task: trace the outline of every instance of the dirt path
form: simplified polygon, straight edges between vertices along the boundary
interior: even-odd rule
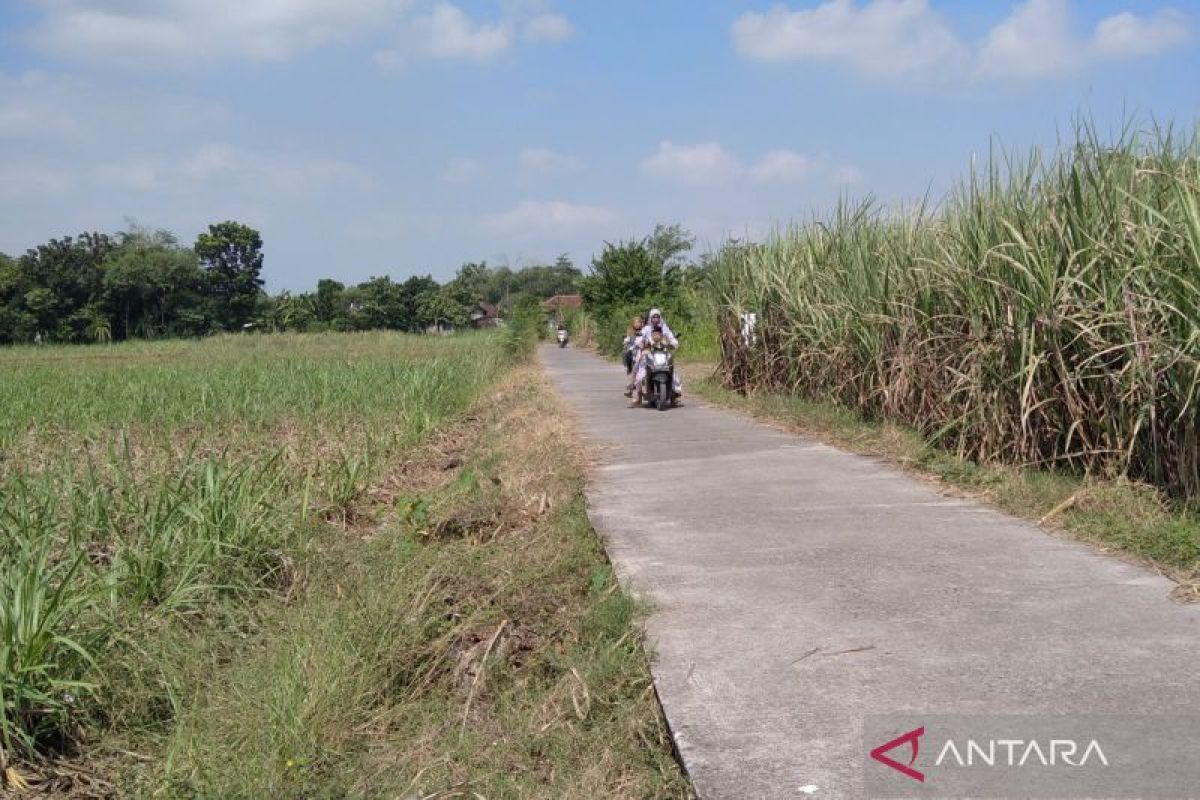
[[[965,775],[934,764],[938,743],[965,726],[1020,738],[1008,715],[1043,715],[1065,721],[1066,729],[1107,735],[1121,767],[1073,778],[1072,795],[1093,778],[1109,797],[1140,790],[1145,796],[1185,796],[1200,786],[1200,762],[1193,749],[1200,738],[1200,606],[1181,606],[1168,598],[1172,582],[971,501],[942,497],[933,488],[873,460],[780,432],[699,401],[668,412],[628,409],[620,396],[621,368],[577,350],[542,349],[541,360],[579,416],[600,457],[589,491],[589,513],[624,581],[654,604],[646,625],[657,652],[653,672],[662,703],[696,790],[704,798],[862,797],[879,791],[941,797]],[[928,730],[912,768],[926,777],[925,785],[866,756],[869,750],[923,724]],[[1046,768],[1012,785],[1012,773],[971,773],[974,790],[1044,797],[1066,773]],[[1083,715],[1137,715],[1148,733],[1126,720],[1084,719]],[[908,745],[884,754],[907,765]],[[1028,739],[1046,728],[1029,717]]]

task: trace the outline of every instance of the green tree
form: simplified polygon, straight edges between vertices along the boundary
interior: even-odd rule
[[[497,267],[489,268],[481,293],[481,299],[498,307],[507,309],[510,305],[514,282],[516,275],[510,267],[504,265]]]
[[[9,301],[10,317],[18,320],[22,327],[11,333],[11,339],[25,341],[40,332],[53,340],[71,342],[91,341],[95,316],[104,313],[100,306],[103,296],[104,263],[117,245],[111,236],[98,233],[85,233],[73,238],[54,239],[29,251],[17,261],[16,275],[10,274],[4,281],[12,292],[14,286],[18,294]]]
[[[437,308],[433,298],[440,290],[438,283],[428,275],[423,276],[413,276],[406,280],[400,287],[402,329],[412,332],[423,331],[435,322],[432,311]]]
[[[348,319],[350,300],[344,284],[332,279],[319,279],[313,302],[314,313],[317,320],[322,323],[326,329],[340,330],[348,327]]]
[[[631,240],[614,244],[606,242],[600,255],[593,260],[590,274],[580,281],[580,289],[585,305],[603,314],[614,307],[639,301],[643,298],[661,293],[663,286],[663,273],[661,263],[655,260],[643,240]]]
[[[421,312],[421,317],[431,325],[441,326],[448,325],[459,327],[465,325],[469,318],[469,309],[462,305],[456,297],[454,292],[444,287],[440,290],[423,296]]]
[[[461,266],[452,280],[446,284],[445,288],[447,295],[468,309],[485,298],[489,282],[489,270],[485,262],[478,263],[466,263]]]
[[[686,254],[694,247],[694,237],[679,225],[658,225],[651,234],[641,239],[605,244],[601,254],[592,261],[590,274],[579,281],[580,291],[586,305],[598,314],[605,314],[619,307],[641,304],[651,298],[660,300],[678,291],[690,266]]]
[[[557,294],[567,294],[575,292],[582,273],[572,265],[569,258],[564,254],[552,265],[531,265],[515,271],[506,266],[486,268],[483,280],[477,280],[475,291],[468,293],[472,302],[482,299],[508,312],[529,300],[540,301]]]
[[[254,321],[256,329],[263,332],[274,333],[287,330],[287,312],[292,299],[288,291],[283,291],[278,295],[272,296],[264,292],[260,294],[256,306]]]
[[[0,302],[7,300],[9,291],[15,288],[18,279],[19,273],[16,261],[3,252],[0,252]]]
[[[687,269],[689,265],[686,256],[694,247],[695,237],[679,224],[665,225],[659,224],[644,241],[651,258],[659,264],[664,276],[670,280],[670,276]]]
[[[32,330],[32,318],[27,314],[25,299],[27,288],[17,261],[0,252],[0,343],[10,343],[22,340],[26,332]]]
[[[561,255],[559,261],[553,266],[537,265],[524,268],[514,274],[511,283],[511,297],[508,304],[515,307],[528,299],[540,301],[559,294],[570,294],[577,291],[579,281],[583,274]]]
[[[227,221],[209,226],[208,232],[200,234],[194,248],[206,275],[214,316],[224,330],[237,330],[251,320],[263,281],[260,276],[263,261],[261,236],[258,231],[240,223]]]
[[[402,285],[394,283],[389,276],[373,277],[368,281],[356,287],[359,309],[354,313],[356,327],[365,329],[380,328],[404,330],[411,324],[407,317],[407,310]]]
[[[278,324],[282,330],[307,331],[312,329],[317,322],[317,313],[315,295],[307,293],[293,296],[289,292],[285,291],[276,297],[276,307],[278,311]]]
[[[148,338],[164,335],[193,335],[204,332],[208,327],[206,302],[202,290],[202,278],[194,251],[180,247],[174,235],[166,231],[147,231],[135,228],[120,235],[121,243],[105,263],[104,282],[106,305],[111,311],[114,323],[110,328],[119,340],[138,336]],[[192,319],[186,324],[181,321],[184,314]]]

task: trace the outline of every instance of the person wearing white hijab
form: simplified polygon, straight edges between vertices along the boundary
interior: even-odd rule
[[[673,347],[678,347],[678,342],[677,338],[666,322],[659,308],[654,308],[650,310],[647,321],[642,330],[641,335],[643,342],[643,347],[649,343],[651,334],[655,327],[660,327],[664,338],[669,345]]]
[[[656,329],[660,331],[665,342],[672,347],[678,347],[678,340],[676,336],[667,324],[659,308],[652,308],[647,317],[647,322],[637,339],[639,350],[635,363],[633,374],[633,381],[627,385],[625,395],[633,398],[634,392],[638,392],[638,397],[633,399],[633,405],[641,405],[640,388],[645,378],[645,356],[651,342],[652,334]],[[674,375],[674,390],[677,395],[682,395],[682,384],[678,371]]]

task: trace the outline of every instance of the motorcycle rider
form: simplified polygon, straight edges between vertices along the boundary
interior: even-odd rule
[[[643,338],[648,340],[653,328],[658,327],[662,329],[663,337],[671,347],[678,347],[678,342],[677,338],[671,329],[666,323],[661,311],[657,308],[650,309],[647,323],[643,327],[641,334]]]
[[[633,382],[627,386],[626,397],[633,397],[636,391],[636,396],[632,405],[641,405],[641,390],[645,377],[645,355],[652,342],[654,333],[658,333],[666,344],[672,348],[678,347],[678,339],[664,319],[660,309],[652,308],[648,316],[650,321],[643,327],[641,335],[637,337],[638,351],[635,362]],[[677,370],[674,376],[674,392],[677,398],[682,396],[682,382]]]

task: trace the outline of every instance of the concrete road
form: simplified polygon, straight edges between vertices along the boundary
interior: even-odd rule
[[[539,356],[578,416],[599,457],[588,491],[589,512],[624,583],[653,605],[645,626],[654,651],[653,676],[679,750],[700,798],[862,797],[872,782],[866,751],[882,742],[864,741],[864,718],[887,713],[919,724],[926,716],[952,714],[992,715],[1169,714],[1200,721],[1200,608],[1169,600],[1173,582],[974,502],[944,497],[934,488],[880,462],[781,432],[696,400],[666,412],[628,408],[620,392],[624,370],[587,353],[546,347]],[[1132,758],[1153,758],[1162,745],[1149,741]],[[1156,768],[1164,774],[1185,769],[1168,758]]]

